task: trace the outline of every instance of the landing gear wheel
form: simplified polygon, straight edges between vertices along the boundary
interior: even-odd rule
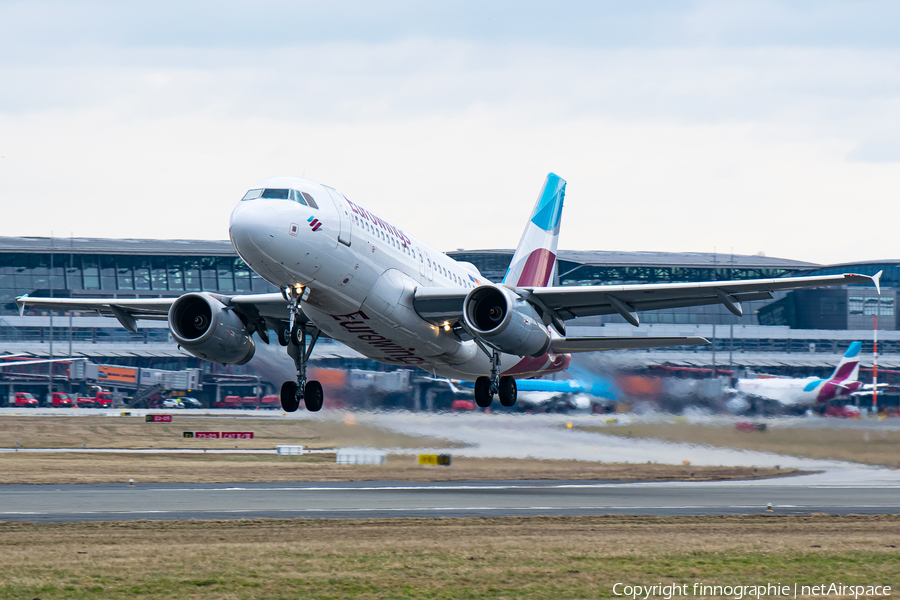
[[[304,343],[303,337],[304,333],[300,327],[299,323],[295,323],[293,327],[290,331],[290,342],[297,346],[302,346]]]
[[[493,399],[493,395],[491,392],[491,382],[490,378],[483,376],[476,378],[474,389],[475,401],[477,405],[482,408],[489,408]]]
[[[289,335],[290,333],[288,327],[280,327],[277,332],[278,341],[281,346],[287,346],[289,342]]]
[[[324,395],[322,386],[318,381],[312,380],[306,383],[304,398],[306,407],[309,411],[316,412],[322,408],[324,400]]]
[[[498,397],[502,406],[507,407],[511,407],[515,405],[517,398],[517,385],[515,379],[509,376],[505,376],[500,378],[499,382]]]
[[[299,399],[297,396],[298,387],[296,382],[292,381],[287,381],[282,384],[281,388],[280,397],[282,409],[287,412],[294,412],[298,410],[299,406]]]

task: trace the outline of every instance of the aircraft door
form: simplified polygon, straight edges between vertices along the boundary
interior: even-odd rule
[[[431,261],[429,256],[426,252],[424,255],[425,259],[425,264],[427,276],[430,281],[433,281],[434,277],[434,269],[432,261]]]
[[[415,250],[418,259],[419,265],[419,271],[420,275],[424,277],[426,276],[425,259],[423,254],[419,248],[417,247]]]
[[[339,228],[338,241],[343,244],[350,247],[352,238],[352,215],[348,204],[345,198],[337,191],[327,186],[324,186],[328,191],[336,207],[339,219]]]

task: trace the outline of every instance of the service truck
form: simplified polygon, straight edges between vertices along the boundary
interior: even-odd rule
[[[77,400],[78,407],[83,408],[111,408],[113,403],[113,397],[111,392],[101,391],[97,391],[94,397],[79,397]]]
[[[26,392],[15,392],[9,401],[9,405],[20,408],[37,408],[39,404],[38,400],[31,394]]]
[[[60,392],[52,392],[51,405],[52,407],[61,408],[76,407],[76,398],[74,395]]]

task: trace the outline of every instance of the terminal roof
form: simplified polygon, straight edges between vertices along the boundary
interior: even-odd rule
[[[199,256],[237,256],[229,240],[173,240],[151,239],[70,238],[24,237],[0,237],[0,253],[48,253],[105,254]]]
[[[633,252],[621,251],[600,251],[560,250],[557,257],[561,260],[594,266],[650,266],[665,267],[706,268],[717,266],[726,268],[732,266],[739,268],[778,268],[794,270],[804,270],[820,268],[819,264],[788,259],[758,255],[735,255],[719,253],[689,253],[637,251]],[[488,254],[513,256],[514,250],[506,250],[483,249],[484,250],[459,250],[450,252],[451,255],[466,254]]]

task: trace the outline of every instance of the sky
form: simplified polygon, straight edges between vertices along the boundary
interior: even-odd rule
[[[900,4],[890,1],[732,1],[474,2],[349,1],[342,2],[0,1],[0,236],[226,239],[230,210],[255,182],[274,175],[298,175],[321,181],[442,250],[515,247],[548,171],[568,181],[560,248],[586,250],[756,253],[821,263],[900,258],[894,233],[900,184]]]

